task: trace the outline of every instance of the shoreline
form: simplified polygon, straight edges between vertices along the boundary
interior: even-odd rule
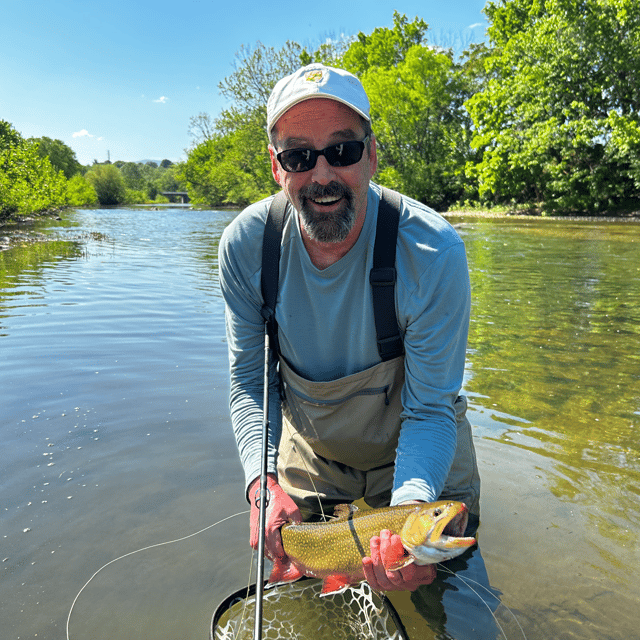
[[[539,220],[556,220],[561,221],[565,220],[586,221],[632,222],[640,222],[640,212],[633,212],[629,214],[605,215],[562,215],[550,216],[519,213],[480,211],[469,211],[455,210],[453,211],[439,212],[444,217],[471,217],[491,219]]]

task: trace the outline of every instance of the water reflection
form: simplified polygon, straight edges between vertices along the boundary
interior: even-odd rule
[[[603,223],[574,224],[543,222],[533,225],[479,223],[464,237],[470,258],[474,306],[469,345],[471,351],[467,385],[473,402],[492,412],[490,438],[549,458],[554,464],[545,472],[549,490],[560,500],[584,505],[587,533],[604,564],[601,568],[637,563],[640,483],[640,451],[637,434],[640,418],[640,287],[634,286],[640,274],[640,230],[636,225]]]

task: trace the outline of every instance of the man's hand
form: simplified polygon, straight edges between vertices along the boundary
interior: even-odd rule
[[[283,560],[287,557],[283,547],[280,531],[281,526],[291,521],[298,522],[302,520],[300,512],[294,501],[282,490],[273,474],[267,474],[268,502],[266,512],[265,541],[265,554],[272,560],[279,558]],[[250,525],[250,543],[253,549],[257,549],[259,536],[259,506],[255,503],[260,491],[260,477],[250,484],[248,495],[251,504]]]
[[[398,556],[398,550],[402,545],[400,536],[388,530],[383,530],[380,535],[372,537],[370,541],[370,557],[363,557],[363,566],[365,577],[373,589],[379,591],[404,590],[413,591],[422,585],[430,584],[435,579],[436,573],[435,566],[430,564],[421,566],[413,563],[397,571],[386,570],[384,566],[389,566]]]

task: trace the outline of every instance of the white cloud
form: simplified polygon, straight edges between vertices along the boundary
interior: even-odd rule
[[[87,137],[92,138],[95,136],[91,134],[85,129],[81,130],[73,133],[72,136],[74,138],[83,137]]]
[[[163,104],[167,102],[168,102],[169,98],[164,96],[161,96],[161,97],[155,100],[154,101],[154,102]]]
[[[485,23],[474,23],[467,28],[472,29],[479,27],[481,27],[485,26]]]

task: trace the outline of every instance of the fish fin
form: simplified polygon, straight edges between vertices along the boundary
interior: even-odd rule
[[[396,571],[414,562],[415,558],[406,551],[400,539],[398,539],[397,543],[391,543],[385,551],[382,558],[385,569],[393,571]]]
[[[324,578],[321,593],[321,595],[325,595],[341,593],[349,587],[351,583],[347,576],[338,574],[333,574]]]
[[[334,516],[339,519],[342,518],[346,518],[360,510],[357,506],[353,504],[339,504],[334,507]]]
[[[284,582],[291,582],[300,578],[304,575],[300,571],[289,559],[283,562],[281,559],[276,558],[274,565],[268,580],[269,583]]]

